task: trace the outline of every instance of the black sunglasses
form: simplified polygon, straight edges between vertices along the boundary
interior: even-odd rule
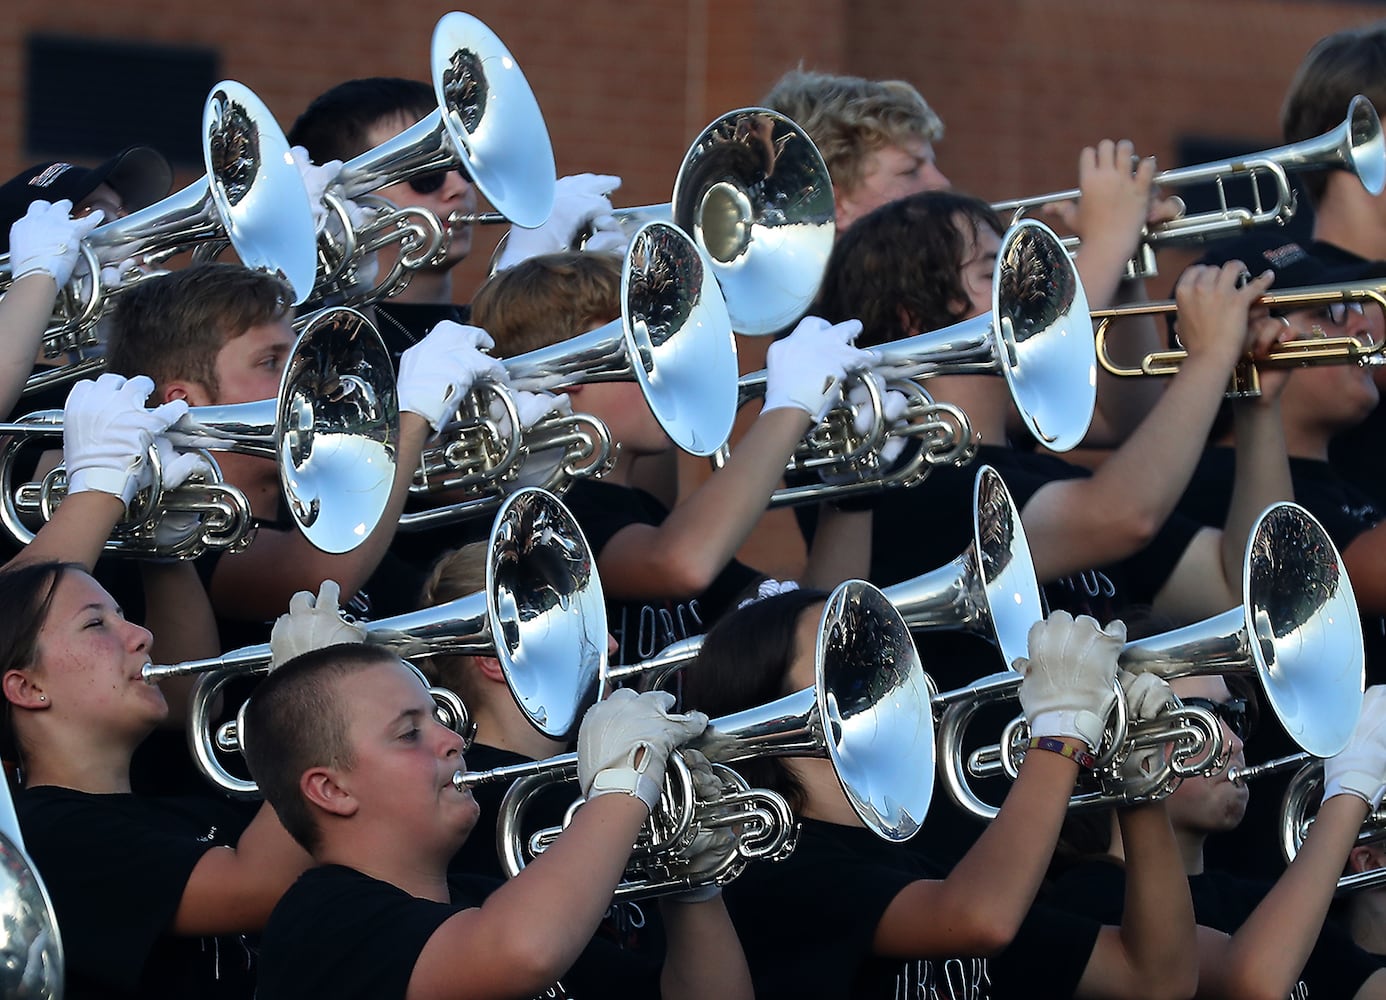
[[[464,168],[460,166],[454,168],[424,173],[408,179],[406,183],[418,194],[423,195],[431,194],[439,190],[443,185],[448,174],[455,170],[462,177],[464,181],[471,182],[471,178]]]
[[[1249,734],[1248,715],[1248,707],[1246,699],[1236,698],[1223,702],[1201,697],[1181,697],[1180,700],[1184,706],[1193,706],[1205,709],[1211,712],[1227,726],[1230,731],[1240,739],[1245,740]]]

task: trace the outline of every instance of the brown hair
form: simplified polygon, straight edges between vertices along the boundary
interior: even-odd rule
[[[721,617],[705,635],[696,660],[684,671],[681,679],[684,710],[702,710],[712,719],[772,702],[791,692],[785,689],[796,653],[796,631],[801,615],[828,598],[826,591],[804,588],[756,600]],[[798,779],[780,758],[770,757],[743,761],[735,767],[754,787],[768,788],[783,795],[796,812],[803,808],[805,793]]]
[[[486,586],[486,556],[488,545],[487,541],[475,541],[444,554],[436,561],[420,594],[419,607],[424,608],[445,603],[483,590]],[[446,655],[419,658],[417,663],[431,684],[437,684],[454,691],[469,705],[476,699],[478,685],[472,670],[466,669],[469,656]]]
[[[533,257],[488,279],[479,289],[472,303],[471,321],[494,337],[498,356],[509,357],[565,341],[621,316],[621,281],[623,260],[613,254],[567,252]]]
[[[1327,132],[1343,122],[1351,97],[1364,94],[1379,112],[1386,108],[1386,20],[1371,25],[1340,31],[1321,38],[1309,51],[1298,68],[1286,94],[1281,113],[1282,134],[1286,143],[1295,143]],[[1299,176],[1313,204],[1317,205],[1326,187],[1327,175],[1322,171],[1309,171]]]
[[[215,372],[216,355],[227,342],[252,328],[287,317],[292,297],[287,286],[277,278],[235,264],[204,263],[139,282],[120,296],[112,317],[106,356],[109,370],[127,376],[150,375],[161,392],[168,382],[179,379],[198,382],[214,396],[220,391]]]
[[[12,670],[24,671],[36,667],[38,658],[38,636],[47,618],[58,586],[69,571],[86,572],[85,567],[77,563],[42,561],[0,571],[0,606],[6,609],[0,619],[0,677]],[[27,752],[14,725],[12,704],[5,697],[0,719],[0,755],[7,761],[22,762]]]
[[[805,71],[801,68],[785,73],[764,98],[763,104],[790,117],[810,136],[823,157],[834,185],[846,192],[854,191],[862,182],[865,161],[870,154],[883,147],[919,139],[932,143],[941,140],[944,130],[943,123],[912,84],[899,80],[874,81],[859,77]]]
[[[310,768],[322,766],[349,769],[355,764],[345,707],[337,696],[336,685],[340,679],[384,663],[399,663],[399,658],[389,650],[375,645],[352,643],[325,647],[296,656],[272,672],[255,690],[246,706],[244,756],[264,798],[274,809],[285,829],[311,854],[320,843],[320,832],[298,784],[303,774]]]
[[[834,323],[857,317],[864,325],[857,346],[872,346],[896,340],[912,331],[927,332],[958,322],[971,308],[961,277],[969,236],[974,245],[984,227],[1000,235],[1004,226],[989,205],[980,199],[947,191],[929,191],[892,202],[857,220],[837,242],[830,257],[816,307],[817,314]]]

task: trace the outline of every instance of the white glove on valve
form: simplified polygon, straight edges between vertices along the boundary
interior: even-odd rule
[[[328,188],[337,178],[343,165],[342,160],[332,160],[320,165],[313,164],[306,148],[302,146],[293,146],[291,150],[291,155],[306,188],[311,207],[315,232],[322,233],[329,214],[323,202],[323,196]]]
[[[63,446],[69,495],[90,490],[117,495],[127,507],[137,490],[152,483],[147,453],[158,435],[188,412],[188,404],[180,399],[147,410],[144,405],[155,385],[146,375],[129,379],[107,372],[94,381],[78,381],[69,394],[64,411]]]
[[[840,386],[848,372],[865,368],[872,358],[869,352],[853,347],[852,342],[863,327],[856,319],[832,325],[819,317],[809,316],[801,320],[792,333],[770,345],[767,354],[766,389],[762,413],[779,408],[793,407],[806,411],[817,423],[841,397]]]
[[[1386,687],[1374,685],[1366,690],[1361,711],[1347,746],[1338,754],[1324,761],[1324,801],[1338,794],[1354,794],[1366,801],[1374,811],[1381,803],[1386,789]]]
[[[720,871],[738,852],[739,842],[735,831],[729,827],[701,828],[686,852],[688,872],[696,876]],[[679,752],[688,768],[694,789],[696,801],[707,803],[720,802],[724,794],[724,787],[704,754],[694,749],[684,749]],[[690,904],[707,901],[721,894],[721,886],[714,881],[663,897],[664,901]]]
[[[638,797],[652,810],[658,805],[669,754],[677,747],[698,735],[706,728],[707,718],[703,713],[669,714],[675,700],[671,693],[664,691],[635,692],[622,687],[588,710],[579,729],[577,746],[579,783],[583,797],[589,801],[599,795],[616,792]]]
[[[367,633],[364,625],[344,619],[339,607],[340,590],[336,580],[324,580],[316,597],[308,591],[299,591],[290,599],[288,612],[280,616],[273,626],[270,641],[271,657],[270,670],[275,669],[291,659],[308,652],[334,645],[365,642]]]
[[[1075,618],[1061,609],[1031,627],[1028,637],[1029,658],[1017,658],[1013,669],[1025,676],[1018,692],[1033,737],[1080,737],[1092,751],[1100,745],[1110,711],[1114,705],[1117,659],[1126,638],[1125,623],[1116,619],[1103,630],[1089,615]]]
[[[436,325],[422,341],[402,353],[397,384],[400,410],[418,414],[428,421],[435,431],[440,431],[453,418],[460,402],[479,378],[486,377],[507,383],[506,370],[499,360],[481,352],[494,346],[492,338],[482,329],[445,320]]]
[[[609,194],[621,186],[621,177],[586,173],[560,178],[556,181],[554,204],[548,219],[534,230],[512,225],[509,231],[500,257],[496,264],[496,271],[506,270],[532,257],[577,248],[573,245],[583,229],[591,225],[595,234],[586,246],[589,251],[617,249],[612,238],[613,232],[620,233]],[[622,235],[619,249],[624,249],[624,239]]]
[[[71,218],[73,203],[64,199],[53,203],[38,199],[30,203],[26,214],[14,222],[10,231],[10,262],[13,281],[34,273],[49,274],[60,288],[70,280],[80,255],[80,241],[103,221],[103,212],[95,211],[80,220]]]

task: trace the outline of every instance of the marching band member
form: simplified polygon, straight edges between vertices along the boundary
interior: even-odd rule
[[[408,286],[374,307],[385,342],[396,356],[443,319],[468,323],[469,307],[455,304],[451,273],[472,250],[474,224],[460,219],[477,211],[477,192],[463,165],[394,182],[372,193],[399,207],[427,209],[445,225],[448,235],[443,260],[414,271]],[[438,104],[432,87],[420,81],[378,77],[350,80],[333,87],[313,100],[289,130],[289,141],[304,148],[313,162],[347,161],[391,139],[435,111]],[[583,174],[558,179],[550,219],[533,231],[513,226],[497,268],[510,267],[529,256],[566,249],[589,226],[595,230],[588,250],[623,250],[626,243],[612,214],[609,194],[621,185],[620,177]]]
[[[132,794],[130,771],[135,750],[170,711],[161,690],[143,681],[142,668],[154,654],[152,633],[126,618],[112,597],[89,574],[98,553],[135,490],[145,483],[148,450],[187,407],[181,402],[145,409],[151,383],[109,375],[75,386],[63,422],[70,493],[28,549],[0,572],[0,591],[8,611],[0,634],[0,681],[4,694],[2,734],[23,775],[16,806],[29,851],[49,890],[65,948],[67,997],[185,998],[189,996],[251,998],[254,988],[254,954],[243,936],[259,931],[276,899],[310,861],[266,807],[255,810],[205,796],[169,798]],[[151,609],[161,608],[172,625],[157,647],[163,658],[214,655],[217,651],[211,610],[190,566],[176,563],[152,571],[173,574],[173,582]],[[165,464],[166,476],[187,475],[193,462],[177,459]]]
[[[1165,801],[1192,893],[1198,922],[1226,933],[1199,936],[1199,997],[1352,997],[1362,999],[1386,996],[1386,973],[1380,958],[1358,948],[1343,929],[1325,919],[1340,873],[1364,821],[1386,791],[1386,688],[1369,688],[1358,723],[1345,750],[1324,762],[1326,783],[1322,805],[1293,864],[1273,883],[1239,878],[1205,864],[1205,842],[1237,829],[1245,814],[1249,787],[1229,779],[1228,767],[1245,767],[1243,739],[1247,736],[1247,701],[1233,698],[1221,676],[1177,678],[1149,695],[1162,705],[1171,689],[1183,702],[1208,708],[1217,714],[1230,750],[1228,766],[1216,774],[1186,778]],[[1112,819],[1098,815],[1094,834],[1110,843],[1095,847],[1096,855],[1066,871],[1044,897],[1046,902],[1099,919],[1113,919],[1123,907],[1123,834]]]
[[[736,446],[727,464],[670,509],[632,482],[635,459],[668,453],[673,447],[635,382],[595,382],[566,389],[574,410],[592,414],[605,422],[620,448],[615,468],[600,480],[579,480],[565,493],[565,503],[576,517],[595,554],[607,599],[610,626],[620,648],[611,662],[622,665],[648,658],[670,643],[702,632],[760,575],[734,559],[734,554],[762,514],[797,443],[837,400],[839,382],[866,357],[851,344],[859,326],[849,319],[833,325],[809,316],[788,337],[771,347],[765,402],[751,432]],[[494,329],[500,355],[509,356],[586,332],[620,316],[621,263],[609,254],[570,254],[538,256],[493,277],[477,294],[472,317]],[[813,584],[833,585],[864,571],[870,512],[826,510],[805,578]]]
[[[578,735],[579,782],[586,801],[554,844],[515,878],[501,885],[448,881],[448,862],[476,823],[478,804],[453,775],[464,767],[462,738],[436,720],[430,696],[415,672],[387,650],[351,643],[304,654],[277,668],[251,698],[246,719],[251,770],[286,825],[319,862],[286,893],[264,930],[259,997],[403,998],[573,996],[751,997],[750,982],[740,948],[716,887],[693,889],[663,906],[669,948],[662,970],[644,971],[627,952],[614,956],[591,939],[628,860],[637,832],[657,803],[669,754],[704,728],[701,714],[671,715],[672,695],[621,690],[588,711]]]
[[[361,544],[347,553],[321,552],[287,522],[275,461],[230,453],[219,460],[226,480],[244,491],[261,526],[247,549],[236,553],[209,553],[198,561],[229,647],[264,640],[269,622],[298,590],[316,591],[324,579],[337,579],[349,601],[361,591],[353,610],[362,615],[379,616],[410,610],[421,579],[413,568],[386,556],[426,437],[444,425],[476,378],[499,367],[478,349],[490,345],[489,337],[475,328],[445,322],[403,356],[398,386],[402,424],[394,483],[385,512]],[[151,374],[159,401],[184,399],[192,406],[231,404],[276,398],[283,368],[296,338],[289,316],[287,292],[276,279],[230,264],[204,264],[142,282],[123,296],[113,316],[108,360],[111,371]]]
[[[787,72],[776,82],[760,103],[791,118],[809,135],[823,157],[832,181],[838,235],[842,234],[854,221],[886,203],[924,191],[948,189],[951,185],[936,164],[934,145],[943,138],[944,123],[912,85],[902,80],[881,81],[795,69]]]
[[[738,764],[750,783],[784,794],[803,823],[795,850],[784,862],[751,867],[724,890],[760,997],[832,996],[857,998],[926,995],[965,997],[1185,997],[1195,989],[1194,926],[1187,890],[1172,876],[1180,864],[1163,805],[1146,805],[1123,811],[1122,827],[1131,842],[1131,893],[1119,927],[1032,905],[1060,830],[1081,760],[1098,744],[1108,710],[1115,699],[1116,657],[1126,633],[1121,621],[1100,629],[1092,619],[1057,612],[1029,632],[1030,657],[1015,664],[1026,675],[1019,695],[1041,749],[1028,753],[998,815],[952,871],[921,849],[886,843],[861,826],[827,760],[775,757]],[[683,681],[685,701],[715,717],[753,707],[812,685],[821,592],[798,590],[751,602],[714,625]]]
[[[1351,362],[1298,368],[1289,373],[1281,398],[1281,410],[1295,499],[1319,520],[1342,554],[1361,613],[1369,684],[1386,679],[1386,547],[1386,528],[1381,525],[1384,507],[1344,478],[1329,463],[1330,443],[1341,433],[1362,423],[1378,405],[1379,392],[1369,369]],[[1386,274],[1386,264],[1361,263],[1331,268],[1297,243],[1280,239],[1252,238],[1218,246],[1200,261],[1217,265],[1230,257],[1275,270],[1277,290],[1292,291],[1303,287],[1360,283]],[[1270,881],[1285,868],[1275,829],[1276,807],[1289,775],[1267,777],[1248,809],[1249,822],[1235,845],[1229,838],[1215,840],[1208,850],[1216,865],[1233,872]],[[1226,517],[1234,475],[1236,434],[1229,421],[1220,418],[1179,506],[1179,513],[1202,524],[1218,524]],[[1285,341],[1309,341],[1328,337],[1371,342],[1370,321],[1359,302],[1327,302],[1318,306],[1277,310]],[[1259,754],[1269,758],[1295,752],[1298,747],[1274,718],[1268,718],[1259,741]]]

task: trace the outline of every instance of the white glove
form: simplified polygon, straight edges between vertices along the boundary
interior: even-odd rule
[[[792,333],[769,347],[767,355],[766,390],[762,413],[779,408],[791,407],[802,409],[818,422],[841,397],[840,386],[847,373],[866,367],[872,358],[869,352],[853,347],[851,342],[863,328],[859,320],[850,320],[833,325],[818,317],[808,316],[801,320]]]
[[[69,394],[64,412],[64,454],[69,494],[92,490],[118,495],[127,507],[137,490],[152,483],[147,454],[158,435],[188,412],[187,401],[175,400],[147,410],[144,405],[155,385],[146,375],[129,379],[107,372],[94,381],[78,381]]]
[[[306,188],[312,211],[315,232],[322,233],[329,213],[323,202],[323,196],[328,188],[337,178],[343,165],[342,160],[332,160],[320,165],[313,164],[305,147],[295,145],[291,150],[291,155]]]
[[[1129,723],[1146,721],[1157,718],[1170,703],[1174,696],[1167,682],[1159,676],[1149,673],[1135,673],[1119,668],[1118,678],[1127,706]],[[1166,749],[1157,746],[1133,751],[1123,763],[1123,771],[1133,775],[1148,774],[1154,769],[1154,765],[1165,757]]]
[[[600,247],[589,241],[587,250],[613,250],[611,232],[618,229],[609,195],[621,186],[621,178],[608,175],[581,174],[559,178],[556,182],[553,208],[547,220],[534,230],[512,225],[495,269],[501,272],[535,256],[575,249],[573,245],[583,229],[589,226],[601,234]]]
[[[436,325],[422,341],[402,353],[397,384],[400,409],[421,415],[439,432],[452,419],[460,402],[479,378],[486,377],[507,383],[506,373],[501,361],[481,352],[494,346],[492,338],[482,329],[445,320]]]
[[[1347,746],[1338,754],[1324,761],[1324,801],[1338,794],[1354,794],[1368,802],[1373,810],[1379,806],[1386,791],[1386,687],[1374,685],[1366,690],[1361,711]]]
[[[566,415],[572,415],[571,401],[568,395],[509,388],[508,391],[512,398],[517,411],[522,429],[527,430],[531,428],[539,421],[550,414],[556,413]],[[510,426],[509,415],[498,401],[493,400],[489,408],[490,417],[498,423],[499,433],[503,436],[510,435]]]
[[[1060,609],[1031,627],[1028,637],[1029,658],[1017,658],[1013,669],[1025,676],[1018,693],[1033,737],[1080,737],[1092,751],[1100,745],[1116,695],[1113,685],[1116,678],[1117,659],[1126,638],[1125,622],[1114,620],[1104,630],[1089,616],[1074,617]]]
[[[366,642],[366,628],[359,623],[344,619],[339,607],[340,590],[336,580],[324,580],[316,597],[308,591],[299,591],[290,599],[288,612],[280,616],[273,626],[270,641],[271,658],[270,669],[275,669],[291,659],[308,652],[334,645]]]
[[[616,792],[638,797],[653,811],[660,799],[667,760],[673,749],[698,735],[707,727],[707,717],[703,713],[669,714],[675,700],[671,692],[651,691],[638,694],[629,688],[620,688],[588,710],[579,729],[577,745],[579,783],[583,797],[589,801],[599,795]]]
[[[718,871],[738,852],[739,842],[733,829],[729,827],[702,828],[686,852],[689,874],[701,875]],[[704,754],[694,749],[684,749],[680,752],[689,770],[697,802],[718,803],[724,796],[724,787]],[[715,881],[664,897],[667,902],[694,903],[707,901],[721,894],[721,887]]]
[[[73,203],[64,199],[54,203],[38,200],[30,203],[26,214],[14,222],[10,231],[10,254],[11,272],[14,281],[33,273],[49,274],[60,288],[68,283],[79,258],[81,240],[102,222],[103,212],[95,211],[80,220],[71,218]]]
[[[882,379],[874,373],[864,374],[875,381],[881,397],[883,415],[887,431],[900,423],[908,407],[908,398],[897,390],[887,390]],[[873,422],[868,390],[862,383],[856,381],[846,395],[846,402],[854,407],[853,428],[858,435],[866,435],[871,429]],[[907,439],[899,435],[886,437],[879,451],[879,466],[884,469],[891,467],[903,450]],[[861,477],[854,471],[834,471],[828,466],[819,471],[820,480],[830,485],[857,482]]]
[[[179,487],[195,474],[199,474],[204,481],[209,480],[212,475],[212,468],[202,454],[197,451],[179,452],[164,433],[156,435],[155,440],[161,467],[162,488],[169,489]]]

